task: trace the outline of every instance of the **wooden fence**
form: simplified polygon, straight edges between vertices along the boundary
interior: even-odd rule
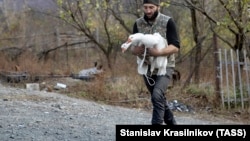
[[[250,68],[249,59],[247,58],[246,51],[243,51],[243,54],[240,55],[239,51],[230,50],[226,49],[220,49],[218,50],[219,56],[219,70],[217,76],[219,76],[220,80],[220,88],[221,99],[223,107],[227,107],[228,109],[233,108],[242,107],[240,108],[245,109],[250,107],[250,89],[249,74]],[[243,57],[245,61],[240,61],[239,56]]]

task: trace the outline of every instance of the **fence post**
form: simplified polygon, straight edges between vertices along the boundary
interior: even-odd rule
[[[229,77],[228,67],[228,63],[227,59],[228,61],[227,56],[227,51],[225,48],[224,52],[225,50],[225,55],[224,53],[225,59],[225,67],[226,75],[225,73],[226,77],[225,75],[226,79],[226,84],[227,88],[226,86],[227,90],[227,97],[228,109],[231,109],[230,104],[230,92],[229,87],[230,89],[229,84],[229,80],[228,76]]]
[[[224,109],[225,107],[224,92],[222,85],[223,85],[223,76],[222,71],[223,73],[222,59],[222,51],[223,50],[219,49],[219,59],[220,65],[219,63],[220,67],[219,65],[220,73],[219,71],[220,75],[220,90],[221,88],[220,93],[221,91],[221,95],[222,105]]]
[[[235,63],[233,56],[233,51],[234,50],[230,49],[231,60],[232,74],[233,88],[234,100],[235,108],[237,105],[236,90],[235,74],[235,68],[234,70],[235,66],[235,65],[234,61]]]

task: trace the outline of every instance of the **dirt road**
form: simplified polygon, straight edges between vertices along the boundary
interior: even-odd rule
[[[0,137],[1,141],[115,141],[115,128],[117,124],[150,124],[151,113],[138,109],[130,109],[99,104],[94,102],[71,98],[61,94],[44,92],[42,91],[29,91],[25,89],[7,87],[0,84]],[[178,124],[239,124],[235,122],[222,119],[214,121],[203,120],[197,119],[192,116],[178,116],[176,117]]]

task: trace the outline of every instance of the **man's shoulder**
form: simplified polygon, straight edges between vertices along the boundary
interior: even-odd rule
[[[141,18],[137,18],[135,21],[135,22],[137,25],[140,24],[146,24],[147,23],[144,18],[145,17],[139,17]]]
[[[144,17],[140,17],[136,19],[136,21],[140,21],[144,20]]]
[[[160,13],[160,18],[162,19],[166,19],[167,20],[171,19],[171,17],[167,15]]]

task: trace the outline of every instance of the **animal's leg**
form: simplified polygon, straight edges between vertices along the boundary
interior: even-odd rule
[[[142,61],[140,57],[137,56],[137,64],[140,65]]]
[[[158,71],[157,75],[165,75],[166,73],[166,67],[162,67],[158,69]]]
[[[151,58],[150,60],[151,64],[150,69],[151,74],[152,76],[153,72],[157,66],[156,65],[156,60]]]
[[[145,46],[145,48],[142,61],[140,65],[140,67],[142,67],[144,63],[146,57],[146,53],[147,49]]]
[[[156,67],[159,68],[165,65],[166,61],[165,63],[165,57],[157,57],[155,63],[156,61]]]
[[[141,67],[142,59],[139,57],[137,57],[137,65],[138,63],[137,69],[138,73],[142,75],[145,74],[147,74],[148,66],[148,65],[143,64]]]
[[[158,75],[165,75],[166,73],[167,62],[168,64],[167,59],[166,57],[158,57],[156,63],[157,61],[157,67],[159,68],[157,76]]]
[[[152,75],[155,68],[154,65],[151,64],[150,71],[150,75]]]
[[[146,75],[147,74],[148,66],[149,65],[141,65],[143,66],[138,65],[138,73],[142,75]]]

